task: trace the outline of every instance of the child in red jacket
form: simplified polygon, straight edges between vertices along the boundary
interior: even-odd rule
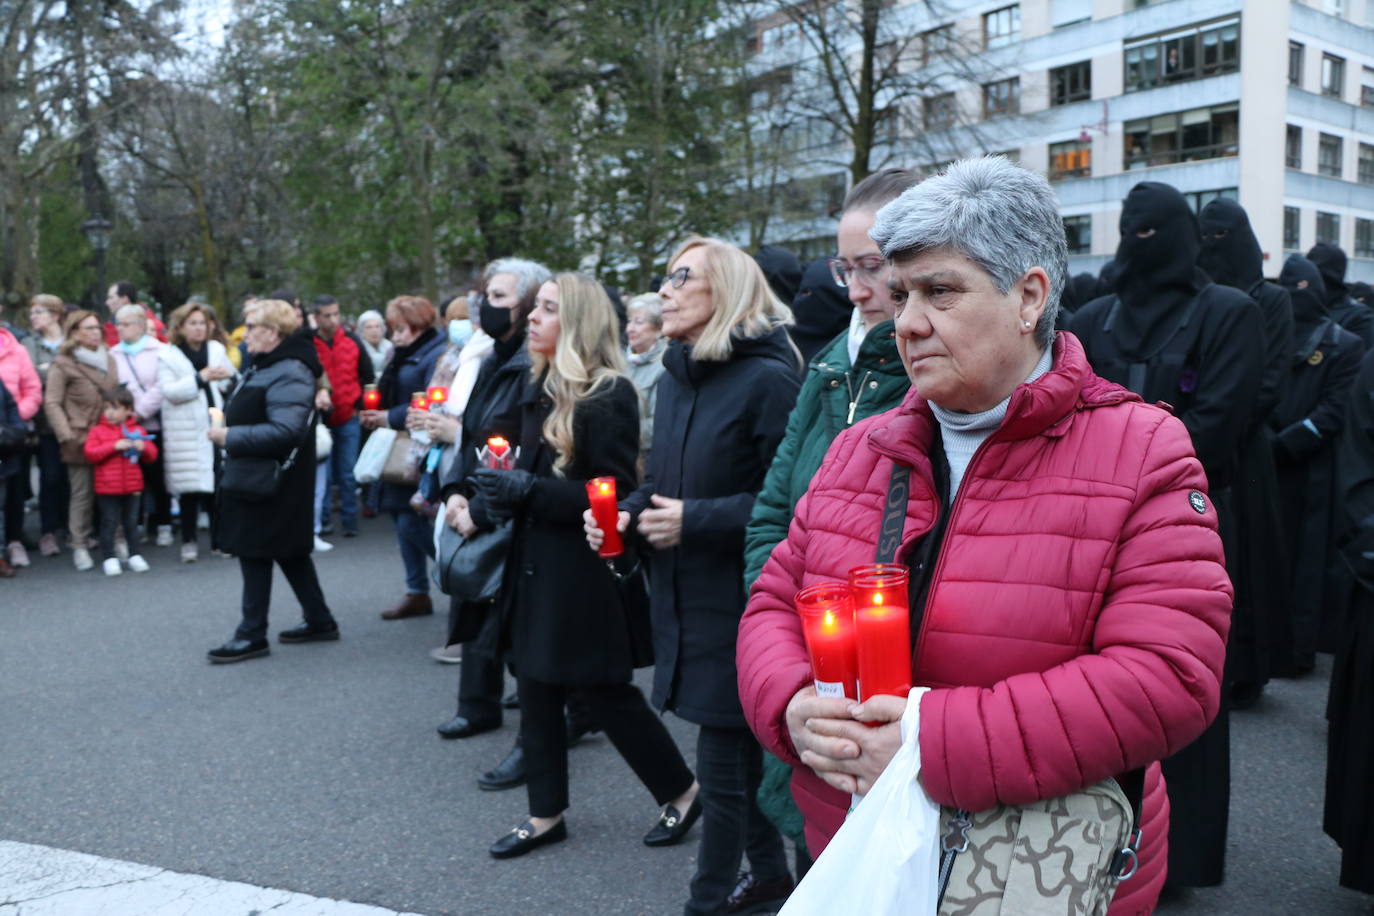
[[[134,395],[121,384],[102,393],[102,419],[89,433],[84,446],[85,457],[94,467],[94,487],[100,515],[99,538],[104,557],[102,569],[106,576],[120,575],[120,562],[115,553],[115,534],[122,523],[127,543],[133,545],[144,482],[140,463],[151,463],[157,459],[157,446],[147,432],[133,421]],[[150,567],[141,555],[133,554],[127,559],[128,567],[135,572],[146,572]]]

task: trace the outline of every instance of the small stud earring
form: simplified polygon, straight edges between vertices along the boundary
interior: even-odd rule
[[[1032,325],[1030,321],[1026,320],[1027,321],[1023,321],[1023,327],[1027,329],[1031,328]]]

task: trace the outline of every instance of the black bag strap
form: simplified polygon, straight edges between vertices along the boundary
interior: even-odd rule
[[[894,563],[901,546],[909,494],[911,469],[893,461],[886,499],[884,505],[883,518],[876,549],[875,562],[881,564]]]
[[[316,409],[312,407],[307,419],[305,433],[282,462],[281,467],[282,472],[290,470],[294,465],[301,447],[314,432],[317,415]]]

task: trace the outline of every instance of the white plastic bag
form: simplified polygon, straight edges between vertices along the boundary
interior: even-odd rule
[[[374,429],[361,450],[354,467],[354,478],[359,483],[374,483],[379,479],[397,436],[397,431],[386,426]]]
[[[940,810],[916,780],[920,765],[918,731],[920,698],[927,688],[915,688],[911,693],[901,723],[903,744],[886,769],[848,817],[781,910],[780,916],[832,916],[839,913],[861,913],[867,916],[935,916],[937,909]]]

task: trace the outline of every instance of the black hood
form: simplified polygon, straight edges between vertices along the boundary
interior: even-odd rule
[[[1234,200],[1219,197],[1205,205],[1199,215],[1201,234],[1198,265],[1215,283],[1247,291],[1263,278],[1263,253],[1251,226],[1246,211]]]
[[[1321,273],[1311,260],[1295,253],[1288,258],[1278,279],[1278,283],[1290,292],[1294,318],[1294,341],[1300,347],[1316,325],[1329,315],[1326,290]]]
[[[1350,284],[1348,288],[1349,297],[1362,304],[1369,307],[1374,307],[1374,291],[1369,284],[1362,282],[1356,282]]]
[[[1347,270],[1347,255],[1340,247],[1325,242],[1320,242],[1313,246],[1306,255],[1307,260],[1316,266],[1322,277],[1326,290],[1326,298],[1329,305],[1335,304],[1345,297],[1347,292],[1344,278]]]
[[[784,328],[779,326],[759,336],[750,338],[732,337],[732,356],[726,361],[696,361],[692,354],[692,345],[675,340],[670,343],[663,357],[664,369],[685,385],[695,387],[703,378],[730,362],[745,358],[759,358],[772,359],[798,370],[799,366],[797,355]]]
[[[1142,182],[1133,187],[1124,202],[1120,220],[1121,239],[1115,257],[1118,273],[1115,287],[1121,306],[1112,331],[1123,353],[1143,358],[1170,338],[1187,306],[1207,282],[1196,268],[1199,246],[1198,221],[1182,195],[1172,186],[1156,182]]]
[[[796,296],[802,281],[803,271],[801,263],[794,253],[778,246],[766,245],[761,247],[754,257],[765,276],[770,287],[784,304],[791,303]]]
[[[251,361],[253,366],[260,370],[286,359],[295,359],[304,363],[317,379],[323,374],[323,368],[313,341],[313,335],[304,324],[301,329],[288,336],[277,346],[270,351],[252,354]]]
[[[1061,314],[1071,314],[1098,296],[1097,290],[1098,278],[1090,272],[1082,272],[1070,278],[1065,287],[1060,299]]]
[[[790,330],[793,339],[807,362],[824,345],[849,326],[853,308],[844,289],[834,282],[826,258],[820,258],[808,264],[803,274],[801,286],[792,303],[795,324]]]
[[[1094,298],[1112,295],[1116,293],[1116,285],[1119,269],[1114,258],[1108,260],[1101,268],[1096,279],[1096,288]]]

